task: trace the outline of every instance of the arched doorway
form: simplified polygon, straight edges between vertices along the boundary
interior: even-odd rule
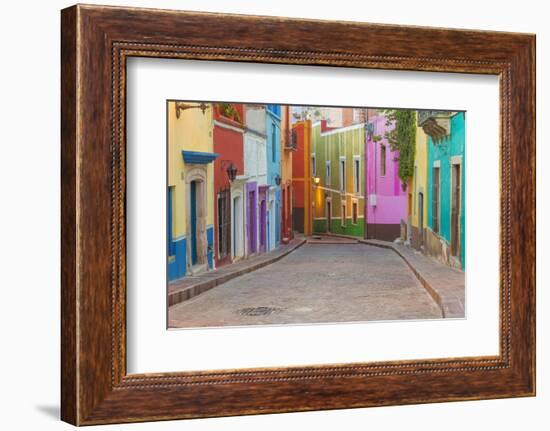
[[[207,244],[206,227],[207,223],[206,174],[206,169],[197,168],[191,170],[187,175],[186,181],[187,187],[187,202],[186,229],[188,238],[187,245],[187,270],[188,274],[193,274],[207,269]]]

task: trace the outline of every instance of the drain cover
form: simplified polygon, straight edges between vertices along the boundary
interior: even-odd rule
[[[244,308],[237,310],[238,314],[245,316],[265,316],[280,312],[283,310],[277,307],[268,307],[262,306],[260,307],[250,307]]]

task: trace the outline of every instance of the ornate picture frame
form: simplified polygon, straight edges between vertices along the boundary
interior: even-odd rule
[[[61,11],[62,86],[61,101],[62,132],[61,137],[62,280],[61,419],[76,425],[98,424],[437,402],[527,396],[535,395],[535,35],[281,18],[82,5],[77,5]],[[126,369],[126,163],[126,59],[137,56],[143,57],[349,67],[375,69],[468,73],[498,75],[500,84],[500,354],[496,356],[340,364],[216,371],[127,374]],[[317,35],[339,34],[337,38]]]

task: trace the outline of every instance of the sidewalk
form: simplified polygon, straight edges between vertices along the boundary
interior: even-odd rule
[[[250,257],[235,263],[226,265],[218,269],[201,273],[194,276],[189,276],[173,281],[168,284],[168,307],[172,306],[190,299],[223,283],[242,275],[256,270],[279,260],[293,251],[305,243],[306,239],[303,237],[296,237],[287,244],[279,246],[277,249],[271,252]]]
[[[449,267],[434,260],[404,245],[378,240],[359,240],[359,242],[369,245],[391,249],[399,255],[404,260],[423,286],[439,306],[445,318],[465,318],[465,272]]]

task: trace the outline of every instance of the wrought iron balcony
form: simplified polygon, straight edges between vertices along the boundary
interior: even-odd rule
[[[290,151],[296,151],[298,146],[298,142],[296,130],[291,130],[293,131],[287,131],[284,137],[284,149]]]

